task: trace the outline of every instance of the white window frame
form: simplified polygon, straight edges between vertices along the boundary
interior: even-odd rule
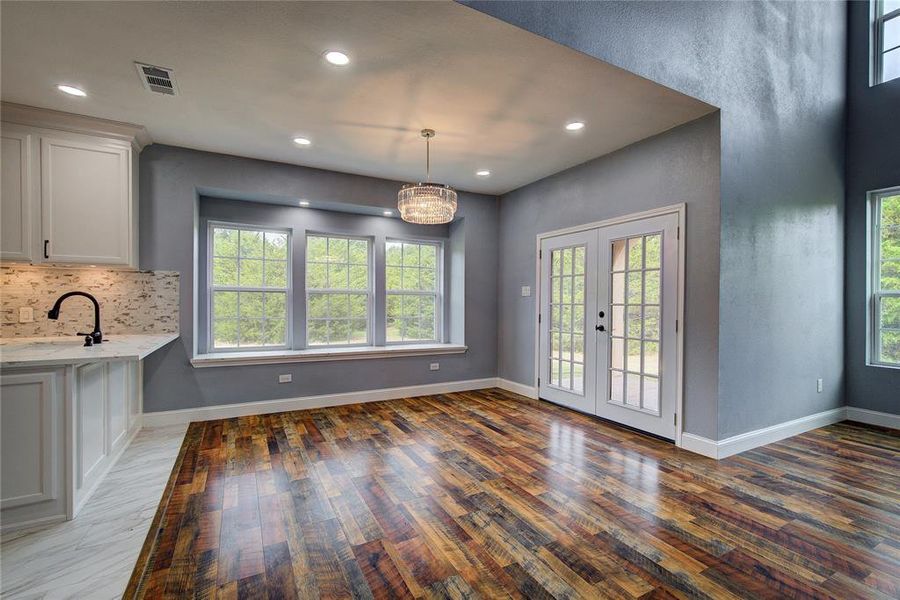
[[[900,195],[900,187],[869,192],[869,261],[868,268],[869,276],[868,289],[869,295],[868,314],[869,325],[868,364],[874,366],[900,369],[900,364],[881,360],[880,353],[881,343],[880,310],[881,300],[886,297],[900,298],[900,290],[881,290],[880,285],[881,258],[880,254],[881,240],[880,209],[882,198]]]
[[[375,255],[372,237],[340,233],[306,230],[304,238],[304,277],[303,288],[305,307],[305,331],[304,348],[318,350],[333,348],[348,348],[372,346],[374,338],[373,316],[374,312],[374,303]],[[309,264],[308,247],[308,241],[310,237],[336,238],[350,240],[365,241],[367,245],[367,290],[345,289],[325,289],[317,288],[311,291],[307,284],[308,280],[307,269]],[[324,344],[310,344],[309,339],[309,301],[310,293],[321,294],[366,294],[366,343]]]
[[[206,269],[206,297],[207,353],[262,351],[277,351],[292,348],[293,310],[292,251],[292,230],[288,229],[243,223],[237,223],[225,221],[209,220],[207,224]],[[235,286],[214,286],[213,279],[213,232],[216,227],[231,229],[279,233],[287,233],[287,288],[251,288]],[[219,348],[214,345],[213,315],[213,296],[215,291],[258,292],[284,292],[286,296],[286,332],[284,345],[252,346],[240,346],[232,348]]]
[[[871,35],[872,43],[872,54],[871,58],[872,72],[872,85],[877,85],[895,79],[887,80],[883,80],[883,55],[887,52],[900,48],[900,45],[888,49],[883,48],[884,40],[884,28],[886,23],[895,19],[900,19],[900,7],[888,14],[882,14],[884,6],[883,0],[871,0],[871,6],[872,16],[871,20],[872,26],[872,31]]]
[[[384,337],[386,346],[429,344],[441,343],[444,338],[444,244],[443,240],[396,237],[387,237],[384,242],[384,270],[385,274],[384,303]],[[389,291],[387,287],[386,275],[387,271],[387,245],[391,242],[434,246],[436,250],[435,265],[436,286],[434,292],[415,290]],[[387,340],[387,298],[391,295],[406,295],[435,296],[435,338],[428,340],[409,340],[391,341]]]

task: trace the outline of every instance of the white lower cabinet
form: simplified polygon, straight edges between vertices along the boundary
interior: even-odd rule
[[[38,369],[9,369],[0,374],[0,419],[2,451],[2,470],[0,474],[0,526],[5,530],[54,521],[74,518],[140,427],[141,403],[141,363],[137,361],[114,361]]]

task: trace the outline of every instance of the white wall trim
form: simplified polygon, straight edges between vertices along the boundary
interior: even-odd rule
[[[538,399],[538,391],[536,387],[526,385],[513,381],[502,378],[497,378],[496,387],[524,396],[535,399]]]
[[[143,413],[143,427],[147,428],[209,420],[299,410],[396,399],[409,397],[440,394],[498,387],[497,378],[478,379],[351,392],[300,397],[204,407],[159,412]]]
[[[697,435],[686,432],[682,435],[682,448],[715,459],[723,459],[733,455],[809,431],[845,420],[847,413],[846,407],[840,407],[734,436],[722,440],[716,441]]]
[[[873,425],[895,429],[900,429],[900,415],[870,410],[856,407],[848,406],[846,409],[846,420],[853,421]]]

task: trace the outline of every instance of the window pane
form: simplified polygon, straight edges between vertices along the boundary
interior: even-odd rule
[[[896,331],[881,331],[881,342],[880,357],[882,362],[900,364],[900,332]]]
[[[624,374],[620,371],[613,370],[610,374],[610,401],[618,403],[624,403],[624,396],[623,392],[624,380]]]
[[[386,269],[386,288],[389,290],[402,290],[402,267],[388,266]]]
[[[402,273],[402,289],[412,291],[419,290],[419,285],[420,269],[417,268],[405,267]]]
[[[265,259],[271,259],[286,260],[287,256],[287,234],[274,232],[265,232]]]
[[[352,318],[358,318],[365,319],[367,312],[367,295],[361,294],[351,294],[349,297],[349,316]]]
[[[419,266],[419,245],[415,244],[403,244],[403,264],[406,266]]]
[[[626,318],[626,329],[628,337],[639,338],[641,337],[641,328],[642,312],[640,306],[628,306]]]
[[[306,267],[307,289],[325,289],[327,286],[327,264],[323,263],[308,263]]]
[[[563,258],[562,271],[564,275],[568,275],[572,274],[573,270],[573,252],[572,248],[567,248],[563,250]]]
[[[331,263],[341,263],[345,264],[349,262],[348,249],[348,240],[344,238],[338,238],[328,237],[328,261]]]
[[[402,244],[397,242],[386,242],[386,265],[393,266],[398,266],[402,265]]]
[[[436,272],[432,269],[422,269],[420,275],[420,289],[424,291],[436,291]]]
[[[226,348],[237,347],[238,343],[238,319],[218,320],[213,320],[213,344],[214,348]]]
[[[272,346],[282,346],[286,344],[286,321],[283,319],[266,319],[264,326],[264,344]]]
[[[652,375],[659,375],[659,344],[656,342],[644,342],[644,373]]]
[[[238,286],[238,260],[230,258],[221,258],[215,257],[213,260],[213,286]]]
[[[620,305],[612,307],[612,335],[617,336],[624,336],[625,328],[624,321],[625,307]]]
[[[560,275],[561,269],[561,250],[553,250],[551,253],[551,275],[556,276]]]
[[[422,267],[434,269],[436,266],[436,246],[428,244],[430,245],[422,245],[420,251],[420,261]]]
[[[263,260],[251,259],[241,259],[239,262],[239,283],[240,287],[264,287],[263,272]]]
[[[624,357],[625,353],[624,348],[624,340],[620,338],[612,338],[611,343],[611,364],[614,369],[624,369]]]
[[[368,267],[363,265],[352,265],[349,269],[349,288],[359,290],[368,290]]]
[[[328,299],[326,294],[308,294],[307,318],[312,319],[324,318],[328,316]]]
[[[240,314],[241,318],[253,318],[255,319],[264,317],[264,294],[259,292],[240,292],[239,300],[240,308]]]
[[[315,236],[309,236],[307,239],[307,250],[306,261],[312,261],[323,262],[327,261],[327,238]]]
[[[263,258],[264,246],[263,239],[264,233],[261,231],[240,230],[240,251],[239,253],[241,257],[258,258]]]
[[[647,410],[658,412],[659,410],[659,402],[658,398],[659,390],[659,379],[655,377],[643,377],[643,403],[642,407]]]
[[[625,271],[625,240],[617,240],[612,243],[612,270],[617,271]]]
[[[611,281],[611,298],[613,303],[620,304],[624,303],[625,295],[625,273],[613,273]]]
[[[660,310],[658,306],[648,306],[644,308],[644,326],[643,335],[645,339],[658,340],[660,336],[659,323],[659,312]]]
[[[265,293],[265,317],[268,319],[278,319],[282,320],[286,319],[287,314],[286,303],[286,293]]]
[[[882,10],[881,15],[889,14],[895,10],[900,9],[900,0],[883,0],[882,6]]]
[[[307,327],[307,341],[308,345],[323,345],[328,343],[327,334],[327,321],[321,320],[323,321],[309,321]]]
[[[890,260],[888,261],[882,261],[880,275],[880,289],[887,291],[900,291],[900,260]]]
[[[900,76],[900,49],[895,49],[882,55],[882,82],[890,81]]]
[[[627,405],[636,407],[640,406],[641,386],[641,376],[636,374],[628,373],[626,376],[626,391],[625,400]]]
[[[328,264],[328,287],[331,289],[347,289],[349,281],[349,267],[345,262],[340,264]]]
[[[880,326],[883,328],[889,328],[900,329],[900,297],[882,297],[880,304]]]
[[[630,238],[628,241],[628,269],[641,269],[643,266],[643,253],[642,246],[643,238]]]
[[[331,320],[328,322],[329,326],[329,344],[339,345],[349,343],[350,322],[346,320],[341,319],[337,320]]]
[[[648,304],[658,304],[660,301],[659,287],[660,288],[660,270],[650,270],[645,272],[645,287],[644,291],[645,295],[644,302]]]
[[[238,230],[234,229],[214,228],[213,247],[212,255],[216,256],[227,257],[237,257],[238,253]]]
[[[646,268],[660,268],[660,258],[661,234],[646,236],[645,241],[646,245],[645,249],[646,255]]]
[[[642,301],[642,274],[639,270],[638,272],[632,272],[628,273],[627,288],[627,302],[630,304],[640,304]]]
[[[583,274],[585,271],[585,246],[579,246],[575,248],[574,265],[574,274]]]
[[[627,340],[627,347],[626,366],[627,370],[638,373],[641,372],[641,342],[637,340]]]
[[[882,50],[886,50],[900,46],[900,17],[895,17],[884,22],[883,37],[883,43]]]
[[[350,316],[349,309],[349,295],[345,294],[329,294],[329,317],[336,318],[346,318]]]
[[[367,266],[368,264],[368,242],[364,240],[349,240],[349,263],[356,264]]]
[[[263,345],[264,320],[253,318],[241,318],[239,324],[240,346],[259,346]]]
[[[267,260],[265,264],[265,287],[282,288],[287,288],[287,262],[278,260],[271,261]]]
[[[217,291],[213,293],[213,319],[234,318],[238,317],[238,292],[229,292]]]
[[[367,321],[363,319],[364,320],[352,320],[349,324],[349,343],[354,344],[363,344],[367,342]]]

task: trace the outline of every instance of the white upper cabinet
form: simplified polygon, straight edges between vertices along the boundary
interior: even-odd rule
[[[32,212],[35,205],[31,167],[32,163],[32,135],[13,127],[3,127],[0,131],[2,146],[0,153],[0,200],[0,259],[6,260],[31,261],[34,249],[32,231],[33,216]]]
[[[0,260],[38,263],[79,264],[138,267],[137,247],[138,215],[137,203],[138,155],[143,146],[150,142],[145,130],[139,126],[11,104],[3,102],[2,145],[2,199],[0,203]]]
[[[78,142],[59,138],[43,137],[41,143],[42,252],[44,261],[63,263],[99,263],[113,265],[131,265],[132,216],[131,181],[131,148],[99,142]]]

